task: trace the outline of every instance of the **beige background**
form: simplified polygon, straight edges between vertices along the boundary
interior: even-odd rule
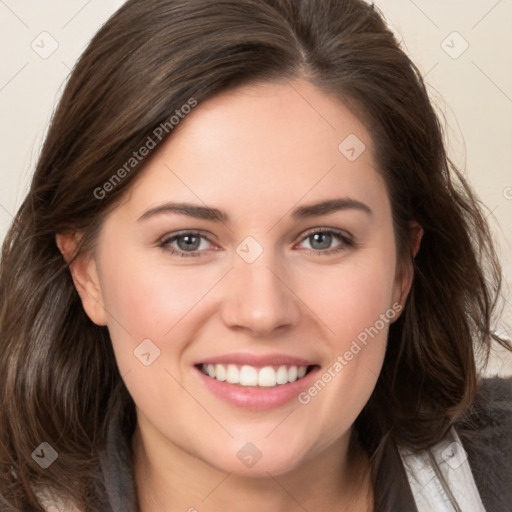
[[[503,317],[496,326],[503,335],[510,337],[512,316],[512,155],[512,0],[380,0],[375,2],[402,41],[403,48],[408,52],[426,77],[434,103],[446,119],[446,134],[454,161],[462,167],[488,209],[491,222],[500,247],[506,280]],[[2,239],[26,191],[51,113],[73,64],[97,29],[123,2],[118,0],[47,0],[43,3],[25,0],[0,0],[0,109],[2,117],[0,136],[0,239]],[[512,374],[512,359],[499,353],[494,357],[488,373]]]

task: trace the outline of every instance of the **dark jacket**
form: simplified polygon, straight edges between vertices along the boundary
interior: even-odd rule
[[[461,419],[455,423],[455,427],[464,447],[468,453],[468,457],[474,478],[482,500],[487,512],[512,512],[512,379],[493,378],[484,380],[477,398]]]

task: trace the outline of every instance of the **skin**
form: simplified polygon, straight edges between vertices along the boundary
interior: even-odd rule
[[[203,358],[234,352],[258,354],[286,353],[318,362],[322,373],[350,348],[352,341],[398,303],[404,305],[412,277],[411,267],[398,267],[390,204],[385,184],[376,168],[371,138],[361,122],[343,105],[303,80],[247,86],[222,94],[197,106],[151,158],[122,202],[104,221],[94,252],[77,258],[70,268],[85,309],[93,322],[108,326],[120,371],[137,407],[138,425],[133,439],[134,471],[142,511],[182,510],[215,511],[238,510],[279,512],[301,510],[372,510],[372,495],[366,457],[359,447],[349,461],[348,444],[352,424],[373,392],[384,358],[389,323],[305,406],[294,399],[282,406],[262,411],[240,409],[218,398],[205,387],[192,364]],[[139,220],[145,212],[170,201],[218,208],[230,217],[224,223],[167,212]],[[291,216],[295,208],[337,198],[351,198],[367,205],[372,214],[353,207],[300,220]],[[200,230],[204,236],[198,256],[184,257],[169,251],[180,249],[177,240],[163,247],[161,241],[181,230]],[[334,236],[329,250],[319,248],[308,236],[324,228],[340,231],[354,241],[352,245]],[[143,339],[150,339],[162,352],[150,366],[144,366],[132,353]],[[349,134],[355,134],[367,147],[357,159],[351,162],[337,148]],[[235,250],[248,235],[254,238],[264,251],[253,263],[246,263]],[[250,469],[240,462],[236,454],[248,441],[257,446],[263,457]],[[60,236],[57,243],[68,259],[75,245],[72,236]]]

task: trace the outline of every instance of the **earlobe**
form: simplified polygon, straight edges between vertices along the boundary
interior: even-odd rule
[[[107,320],[97,268],[96,261],[91,253],[77,255],[78,245],[77,237],[74,233],[56,234],[56,243],[60,251],[68,265],[75,287],[81,299],[83,307],[86,313],[93,322],[98,325],[103,326],[107,325]]]

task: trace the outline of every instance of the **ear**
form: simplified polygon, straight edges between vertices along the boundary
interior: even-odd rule
[[[400,267],[397,273],[393,297],[394,303],[399,303],[403,308],[405,304],[413,282],[414,272],[413,261],[419,251],[421,242],[424,232],[422,228],[418,223],[414,221],[410,223],[410,242],[411,252],[406,261],[400,263]]]
[[[60,251],[68,265],[75,287],[81,299],[84,310],[90,319],[97,325],[104,326],[107,324],[107,317],[97,270],[97,265],[93,255],[89,253],[85,254],[77,254],[78,248],[78,241],[75,233],[56,234],[56,242]]]

